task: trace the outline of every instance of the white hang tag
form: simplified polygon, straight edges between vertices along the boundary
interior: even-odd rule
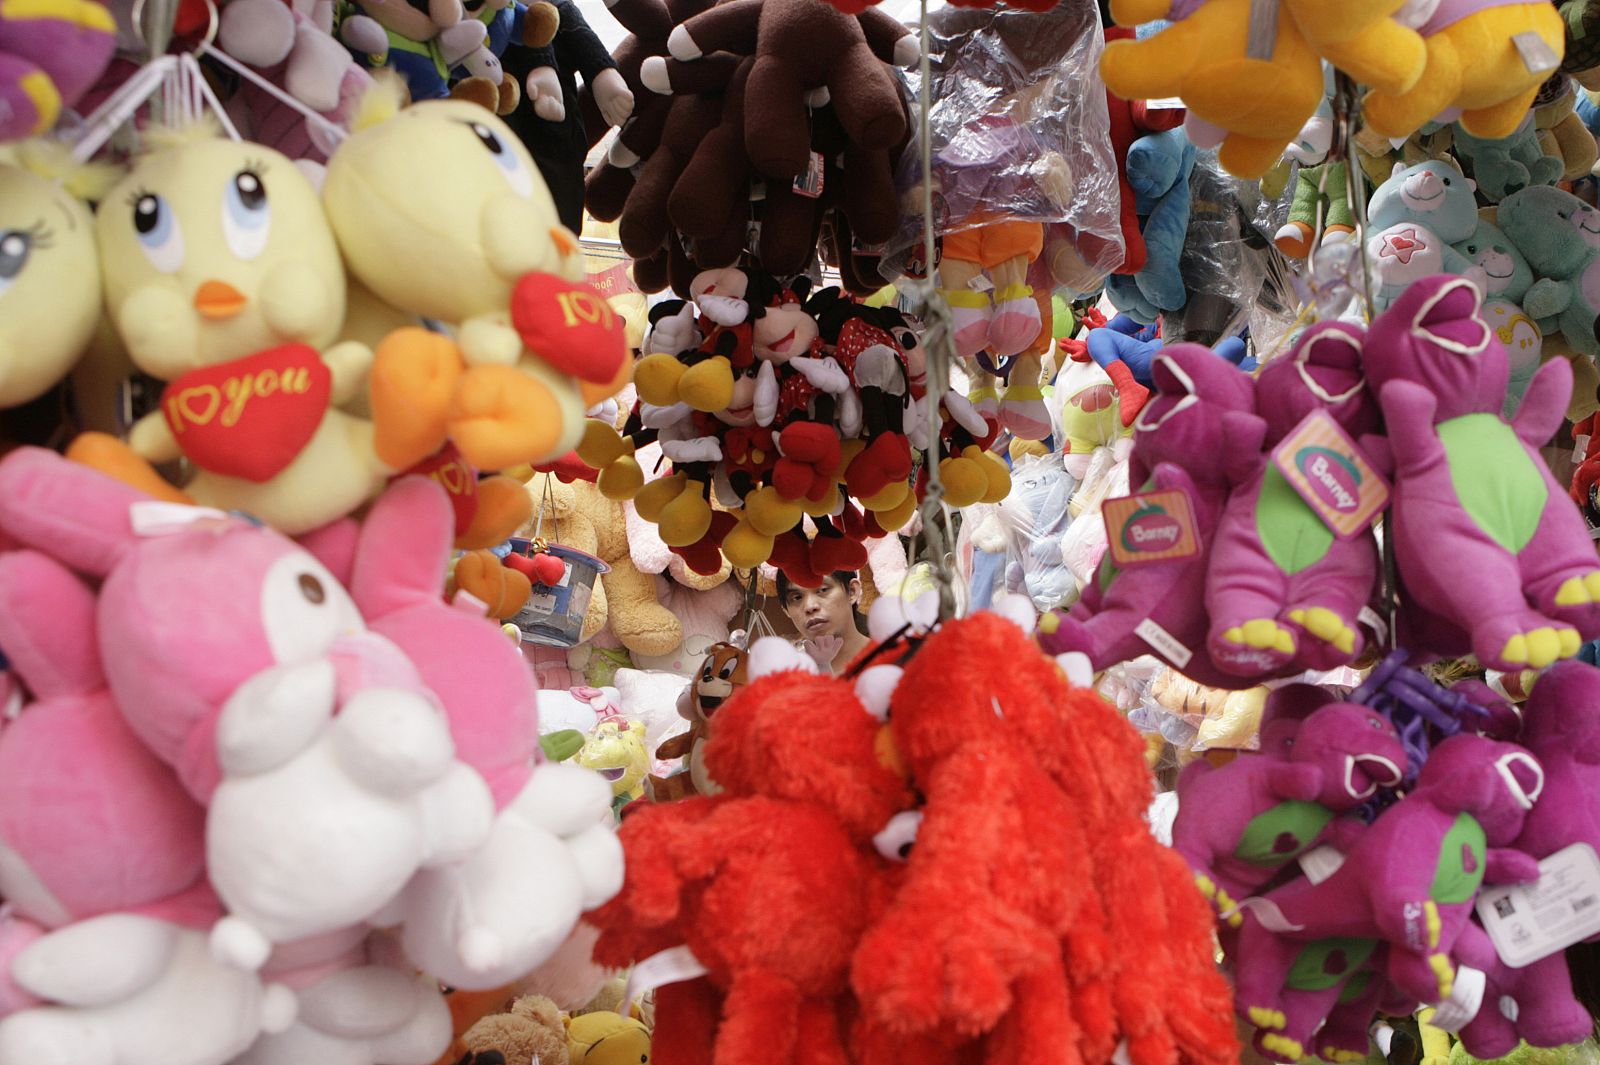
[[[132,503],[129,510],[130,525],[136,536],[158,536],[179,532],[204,522],[225,522],[230,517],[226,512],[212,508],[162,501],[151,500]]]
[[[1186,107],[1181,98],[1175,96],[1145,101],[1146,111],[1171,110],[1180,110]]]
[[[975,291],[982,292],[992,292],[995,288],[995,286],[990,278],[985,275],[980,273],[972,278],[968,283],[968,288]]]
[[[1370,606],[1363,606],[1358,614],[1358,621],[1372,629],[1377,638],[1377,642],[1381,644],[1387,643],[1388,637],[1388,626],[1380,614]]]
[[[1177,669],[1183,670],[1192,657],[1192,652],[1176,638],[1152,619],[1146,618],[1136,627],[1135,632],[1145,643],[1164,657]]]
[[[1302,854],[1298,860],[1303,873],[1313,885],[1321,883],[1335,873],[1345,863],[1345,856],[1335,848],[1329,845],[1322,845]]]
[[[1573,454],[1573,461],[1580,464],[1584,461],[1591,438],[1589,434],[1575,436]]]
[[[1512,40],[1527,70],[1534,74],[1544,74],[1555,70],[1560,64],[1560,57],[1541,36],[1531,30],[1514,35]]]
[[[1437,1007],[1430,1023],[1441,1030],[1452,1033],[1459,1032],[1474,1020],[1482,1008],[1487,980],[1484,972],[1462,964],[1457,969],[1451,995]]]
[[[661,952],[638,963],[630,973],[624,993],[622,1013],[626,1015],[647,993],[667,984],[687,981],[706,975],[709,971],[685,944]]]
[[[1539,862],[1540,878],[1535,883],[1483,889],[1477,902],[1476,911],[1503,962],[1514,968],[1521,968],[1552,955],[1576,943],[1600,933],[1600,857],[1588,843],[1574,843]]]

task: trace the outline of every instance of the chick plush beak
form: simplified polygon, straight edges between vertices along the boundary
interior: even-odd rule
[[[200,285],[194,296],[194,307],[204,318],[215,320],[221,320],[233,317],[241,311],[247,302],[247,297],[232,286],[223,281],[209,280]]]

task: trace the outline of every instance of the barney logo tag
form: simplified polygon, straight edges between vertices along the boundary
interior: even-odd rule
[[[1351,539],[1367,529],[1389,500],[1389,486],[1376,472],[1365,455],[1330,414],[1319,409],[1308,416],[1273,452],[1273,463],[1288,482],[1339,539]]]
[[[1133,566],[1152,562],[1187,559],[1199,555],[1200,547],[1191,505],[1187,494],[1180,490],[1163,490],[1137,494],[1105,501],[1103,512],[1113,562],[1119,567]]]

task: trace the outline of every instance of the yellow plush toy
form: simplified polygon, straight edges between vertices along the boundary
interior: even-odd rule
[[[1427,65],[1421,77],[1410,90],[1397,94],[1376,88],[1364,99],[1362,112],[1367,125],[1384,136],[1397,139],[1407,137],[1438,114],[1452,108],[1461,109],[1460,123],[1470,133],[1484,139],[1502,139],[1513,134],[1531,107],[1537,92],[1564,55],[1564,22],[1554,5],[1546,2],[1496,3],[1491,0],[1448,0],[1419,28],[1427,48]],[[1546,64],[1533,61],[1534,51],[1529,45],[1547,47]]]
[[[177,494],[158,479],[152,466],[186,456],[196,471],[185,492],[196,503],[249,513],[290,535],[305,532],[351,512],[378,491],[395,469],[380,462],[373,448],[373,424],[338,409],[361,389],[372,353],[360,344],[332,345],[345,317],[345,274],[314,188],[289,159],[261,145],[222,140],[204,127],[168,133],[165,146],[141,158],[103,202],[95,220],[108,314],[137,368],[168,383],[160,409],[134,425],[127,445],[105,434],[83,434],[68,455],[170,499]]]
[[[1192,116],[1225,132],[1218,159],[1230,173],[1249,180],[1258,179],[1275,164],[1286,146],[1295,139],[1324,97],[1324,77],[1320,59],[1287,11],[1279,10],[1271,58],[1250,57],[1249,26],[1253,0],[1202,0],[1196,10],[1148,39],[1110,41],[1100,63],[1106,87],[1121,98],[1134,100],[1181,97]],[[1172,0],[1112,0],[1111,11],[1117,24],[1134,25],[1171,13]]]
[[[652,1042],[650,1032],[643,1022],[633,1017],[626,1017],[610,1011],[601,1011],[569,1017],[566,1022],[570,1065],[649,1065]]]
[[[618,392],[632,373],[619,322],[608,304],[582,283],[583,259],[574,234],[560,225],[548,189],[524,146],[503,122],[471,103],[431,99],[388,115],[371,100],[353,135],[331,157],[322,195],[349,268],[376,296],[395,307],[458,327],[457,343],[417,329],[400,330],[379,347],[372,383],[372,401],[380,426],[378,452],[392,464],[409,467],[452,440],[470,464],[487,471],[556,459],[574,449],[587,408]]]
[[[618,815],[623,807],[643,795],[645,779],[649,772],[650,758],[646,743],[646,726],[642,723],[612,718],[600,722],[590,735],[584,746],[573,759],[576,764],[600,773],[611,785],[614,797],[613,809]]]
[[[100,317],[100,276],[91,215],[79,197],[101,190],[84,185],[106,185],[104,173],[74,170],[41,146],[24,144],[15,151],[14,159],[0,164],[0,409],[17,406],[38,397],[68,373],[90,342]]]
[[[1396,94],[1412,89],[1423,73],[1427,58],[1426,47],[1417,31],[1393,18],[1411,5],[1408,0],[1340,0],[1335,4],[1325,0],[1285,0],[1285,5],[1309,44],[1323,57],[1360,82]]]

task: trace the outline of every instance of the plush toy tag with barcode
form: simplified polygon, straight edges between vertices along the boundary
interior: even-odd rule
[[[1572,945],[1600,933],[1600,858],[1589,843],[1576,843],[1540,861],[1540,877],[1535,883],[1483,889],[1477,903],[1477,913],[1502,960],[1510,967],[1521,968],[1555,954]]]
[[[1354,441],[1330,414],[1319,409],[1306,417],[1274,451],[1271,459],[1279,472],[1339,539],[1351,539],[1368,529],[1389,500],[1389,487]]]
[[[793,189],[796,194],[811,199],[818,199],[824,190],[825,180],[825,158],[820,152],[812,151],[809,156],[808,164],[805,170],[793,179]]]
[[[1102,509],[1112,561],[1119,567],[1193,558],[1200,553],[1199,539],[1188,495],[1184,491],[1173,489],[1138,493],[1105,501]]]

